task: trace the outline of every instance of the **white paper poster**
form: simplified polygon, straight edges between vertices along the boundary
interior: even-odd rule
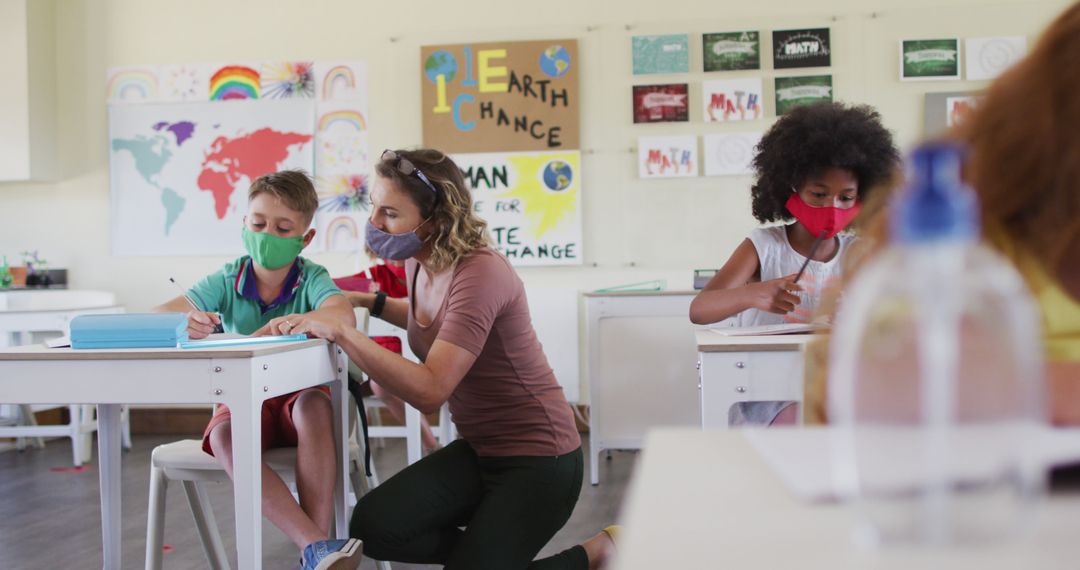
[[[697,137],[692,135],[681,136],[639,137],[638,142],[638,167],[639,177],[643,179],[658,178],[698,177],[698,166]]]
[[[109,145],[112,239],[114,255],[181,255],[240,254],[243,250],[240,237],[248,186],[258,176],[282,169],[299,168],[312,172],[315,104],[311,101],[268,101],[242,100],[172,104],[112,105],[109,109]]]
[[[129,66],[123,67],[110,68],[107,73],[106,97],[109,104],[122,103],[137,103],[152,102],[158,99],[159,93],[159,71],[157,66]]]
[[[452,157],[464,173],[473,196],[475,211],[485,221],[496,246],[516,266],[578,265],[583,262],[582,235],[580,151],[457,154]]]
[[[966,80],[992,80],[1022,58],[1027,53],[1027,38],[1023,36],[969,38],[965,40],[966,58]]]
[[[370,212],[369,192],[372,163],[369,156],[367,114],[362,101],[321,101],[317,106],[317,122],[315,155],[316,188],[319,195],[320,205],[314,223],[321,238],[316,245],[321,249],[329,251],[360,251],[363,247],[363,235],[358,228],[362,228]]]
[[[160,66],[158,76],[160,89],[158,100],[164,102],[192,102],[209,100],[209,85],[211,70],[209,65],[203,64],[177,64]]]
[[[366,110],[367,102],[366,63],[358,61],[330,61],[328,62],[315,62],[313,70],[315,82],[316,97],[322,101],[341,100],[359,101]]]
[[[762,79],[758,78],[705,81],[702,85],[703,92],[702,97],[704,110],[703,114],[706,122],[726,122],[752,120],[760,119],[763,115]]]
[[[762,132],[749,133],[711,134],[704,136],[703,145],[704,176],[733,176],[753,174],[752,162],[755,155],[755,146],[760,142]]]

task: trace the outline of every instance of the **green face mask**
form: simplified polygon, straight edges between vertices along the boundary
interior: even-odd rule
[[[292,263],[297,257],[304,246],[303,236],[284,238],[265,232],[252,232],[245,226],[242,231],[242,237],[245,248],[255,262],[266,269],[277,269]]]

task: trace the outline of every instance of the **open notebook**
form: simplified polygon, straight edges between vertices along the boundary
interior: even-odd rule
[[[828,324],[812,323],[786,323],[782,324],[753,326],[749,327],[711,327],[710,330],[718,334],[725,336],[748,336],[771,335],[798,334],[804,334],[822,332],[828,332],[829,328]]]

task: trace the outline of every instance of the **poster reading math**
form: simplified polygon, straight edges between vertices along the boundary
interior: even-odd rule
[[[428,46],[422,47],[420,60],[422,92],[423,145],[453,153],[559,151],[579,148],[579,62],[576,39],[564,39]]]
[[[488,229],[496,247],[516,266],[576,265],[583,263],[582,238],[580,153],[576,151],[457,154],[452,157],[462,170],[473,195],[475,213],[488,223]]]

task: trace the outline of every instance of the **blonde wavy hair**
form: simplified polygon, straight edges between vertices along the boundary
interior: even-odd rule
[[[424,265],[437,272],[453,266],[473,251],[491,244],[486,223],[475,214],[472,197],[461,170],[445,153],[434,149],[418,149],[414,150],[395,150],[394,153],[410,162],[428,178],[439,192],[435,193],[415,174],[405,174],[398,167],[398,160],[380,160],[376,166],[376,172],[379,176],[394,182],[397,188],[402,189],[419,208],[423,219],[430,218],[434,227],[428,239],[432,250]]]

